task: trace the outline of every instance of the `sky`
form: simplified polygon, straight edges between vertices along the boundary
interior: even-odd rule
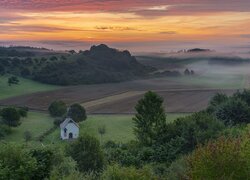
[[[57,49],[85,49],[91,45],[95,44],[104,43],[119,48],[131,50],[133,52],[166,52],[197,47],[204,48],[217,49],[227,51],[235,51],[250,52],[250,0],[52,0],[0,0],[0,45],[27,45],[40,46]]]

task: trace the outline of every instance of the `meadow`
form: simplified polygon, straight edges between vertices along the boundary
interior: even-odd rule
[[[124,143],[134,139],[133,126],[132,115],[89,115],[86,121],[80,123],[80,134],[84,134],[84,133],[92,135],[98,138],[102,143],[109,141],[109,140],[114,141],[118,143]],[[47,144],[51,144],[62,143],[60,139],[60,130],[59,128],[54,132],[46,137],[44,143]],[[167,115],[167,122],[171,122],[175,120],[176,118],[185,116],[188,114],[180,113],[178,114],[174,113],[170,113],[168,114]],[[98,132],[98,128],[105,126],[106,132],[102,137]]]
[[[22,118],[21,122],[23,123],[19,126],[15,128],[12,128],[12,133],[4,139],[7,141],[16,142],[20,142],[24,141],[24,135],[25,131],[30,131],[32,136],[32,138],[33,140],[52,127],[53,127],[53,118],[47,114],[46,113],[34,112],[28,112],[28,117],[24,118]]]
[[[9,86],[8,83],[8,75],[3,75],[5,76],[0,76],[0,99],[4,99],[17,96],[34,93],[36,92],[40,92],[54,90],[60,88],[59,86],[44,84],[38,82],[23,78],[19,77],[18,78],[20,82],[16,85],[13,85]]]

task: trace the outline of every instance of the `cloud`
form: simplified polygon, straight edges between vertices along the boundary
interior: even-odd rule
[[[175,31],[163,31],[158,33],[163,34],[173,35],[178,33]]]
[[[139,29],[130,27],[115,26],[96,26],[98,27],[94,27],[98,30],[105,30],[120,31],[130,31],[135,30],[139,31]]]
[[[250,34],[241,34],[240,37],[246,38],[250,38]]]
[[[99,12],[127,12],[136,14],[142,16],[151,16],[176,15],[198,14],[203,14],[221,12],[250,12],[250,0],[219,0],[221,1],[215,0],[167,0],[169,1],[163,0],[114,0],[54,0],[56,1],[46,0],[0,0],[0,9],[13,9],[35,11],[64,11]]]

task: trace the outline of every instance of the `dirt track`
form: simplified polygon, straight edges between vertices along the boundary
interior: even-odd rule
[[[8,105],[27,106],[31,109],[45,111],[53,100],[64,100],[67,104],[78,103],[83,104],[89,113],[101,113],[99,114],[114,113],[120,114],[123,113],[134,113],[134,107],[136,103],[143,95],[146,91],[151,90],[155,91],[164,97],[166,110],[168,112],[194,112],[205,108],[211,97],[218,92],[222,92],[230,95],[237,90],[208,89],[203,87],[198,87],[180,84],[164,79],[157,79],[141,80],[122,83],[97,85],[74,86],[52,91],[31,94],[7,99],[0,101],[0,105]]]

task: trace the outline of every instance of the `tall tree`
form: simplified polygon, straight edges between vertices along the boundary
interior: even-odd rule
[[[10,126],[11,126],[15,127],[20,125],[21,124],[20,119],[21,117],[19,113],[16,109],[17,108],[11,107],[6,107],[8,108],[3,108],[1,112],[1,115],[5,123],[6,124]]]
[[[163,105],[163,100],[160,96],[153,92],[150,91],[146,93],[142,99],[138,101],[138,103],[135,108],[137,112],[137,113],[133,119],[134,123],[135,123],[135,127],[134,131],[136,136],[140,143],[144,145],[152,145],[153,141],[162,133],[166,125],[166,116]]]
[[[48,109],[50,113],[51,116],[56,117],[60,117],[64,115],[67,111],[67,107],[65,103],[62,101],[55,101],[51,103]]]
[[[74,121],[79,122],[86,120],[87,116],[86,114],[86,110],[81,105],[76,103],[76,104],[71,105],[68,112],[68,116],[72,118]]]

